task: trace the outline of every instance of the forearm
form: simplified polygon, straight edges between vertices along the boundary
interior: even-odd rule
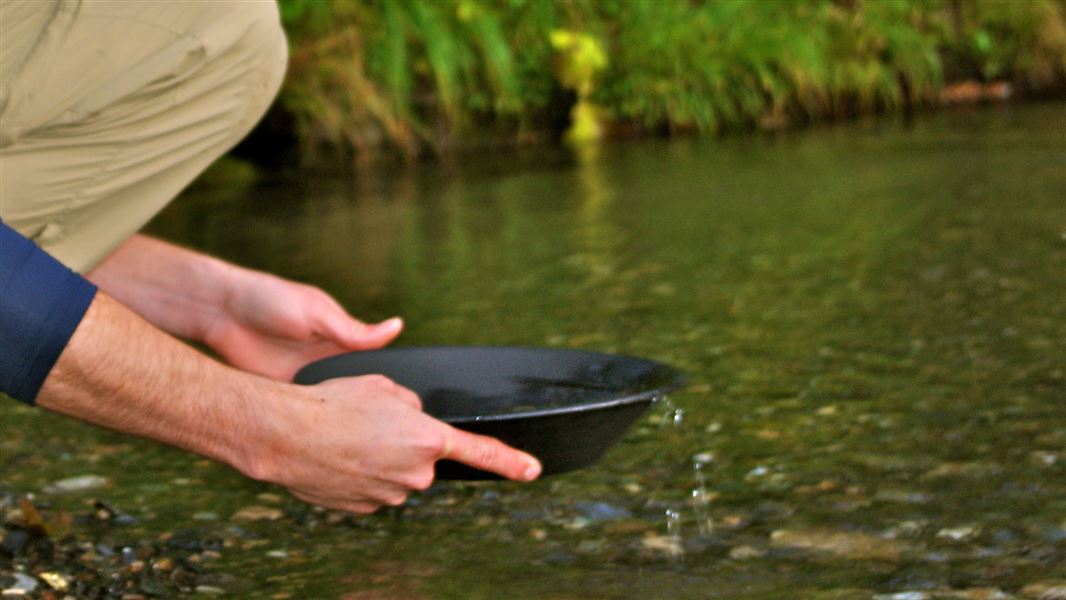
[[[167,443],[241,468],[254,462],[255,445],[248,442],[259,438],[254,406],[255,399],[276,393],[279,385],[219,364],[153,327],[104,293],[98,293],[70,341],[46,379],[37,398],[38,406],[102,426]]]
[[[234,279],[240,277],[243,269],[206,255],[198,253],[143,235],[135,235],[126,242],[88,274],[87,278],[108,294],[156,326],[178,337],[202,341],[212,323],[222,316]]]

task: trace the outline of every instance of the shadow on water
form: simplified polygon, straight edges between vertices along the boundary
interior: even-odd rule
[[[227,576],[220,585],[253,587],[262,597],[439,598],[610,598],[806,597],[862,598],[907,592],[920,599],[991,588],[1015,595],[1066,575],[1066,142],[1066,107],[1034,104],[918,117],[908,128],[882,120],[764,138],[622,142],[576,157],[555,149],[484,158],[450,170],[430,166],[372,177],[278,175],[250,189],[200,186],[191,190],[151,224],[155,233],[247,265],[322,286],[367,320],[402,314],[409,324],[401,345],[504,344],[585,348],[658,358],[688,372],[692,384],[642,421],[596,468],[529,484],[447,484],[411,498],[407,506],[361,520],[315,511],[270,488],[193,457],[7,404],[0,408],[4,485],[9,491],[39,493],[49,482],[87,472],[107,477],[112,486],[96,492],[44,495],[55,508],[78,512],[95,493],[139,518],[137,525],[107,533],[108,539],[154,539],[177,528],[226,542],[204,568]],[[233,524],[229,517],[242,507],[264,504],[281,509],[279,520]]]

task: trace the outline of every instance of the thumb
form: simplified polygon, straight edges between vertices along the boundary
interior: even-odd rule
[[[327,338],[341,346],[354,350],[365,350],[381,348],[388,344],[400,334],[403,328],[403,321],[399,318],[392,318],[377,324],[364,324],[345,315],[343,319],[337,318],[320,322],[319,327]]]
[[[526,453],[513,448],[494,438],[475,434],[449,427],[444,451],[440,458],[449,459],[517,481],[531,481],[540,475],[542,467],[537,459]]]

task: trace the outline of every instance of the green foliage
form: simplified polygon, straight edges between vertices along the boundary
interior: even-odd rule
[[[461,136],[495,127],[495,134],[523,135],[570,114],[575,130],[596,138],[601,122],[655,129],[712,131],[742,127],[779,127],[793,123],[932,102],[947,79],[1011,79],[1022,89],[1043,89],[1066,81],[1066,4],[1059,0],[609,0],[281,0],[281,8],[293,49],[292,67],[282,100],[297,119],[300,135],[309,149],[328,144],[365,155],[386,144],[412,156],[427,148],[441,151]],[[565,101],[567,89],[577,98]]]

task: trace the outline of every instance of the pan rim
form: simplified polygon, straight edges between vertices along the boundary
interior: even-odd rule
[[[400,353],[418,351],[472,350],[562,353],[591,355],[613,359],[623,359],[651,364],[663,371],[665,382],[653,388],[610,399],[570,405],[491,415],[468,415],[453,417],[433,417],[449,424],[465,424],[523,420],[596,411],[614,407],[645,402],[654,403],[666,394],[683,388],[687,383],[687,377],[675,368],[660,362],[642,357],[575,348],[556,348],[532,346],[507,346],[480,344],[476,345],[438,345],[393,347],[345,353],[317,360],[299,369],[293,377],[294,382],[309,368],[351,355]]]

